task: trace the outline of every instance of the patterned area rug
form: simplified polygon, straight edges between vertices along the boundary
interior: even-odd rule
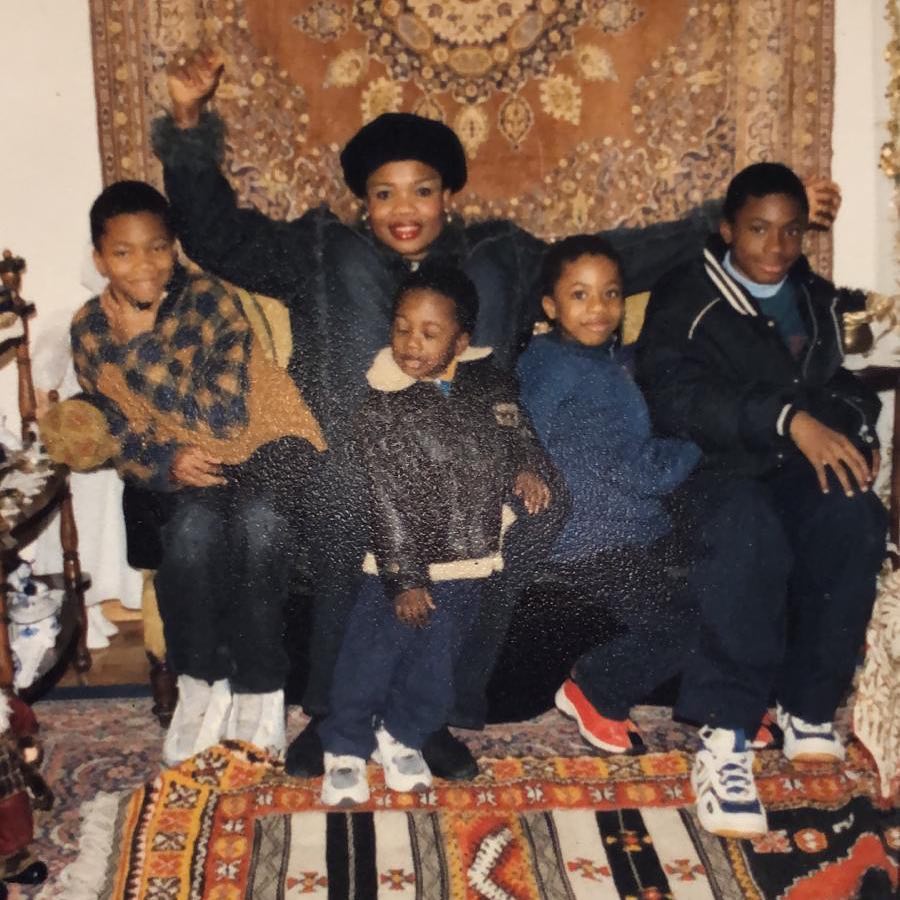
[[[895,809],[878,810],[871,800],[875,784],[871,764],[855,744],[845,767],[792,769],[776,750],[759,756],[758,783],[771,817],[771,832],[757,841],[715,839],[699,829],[690,810],[689,757],[682,750],[636,756],[482,757],[480,777],[464,785],[439,784],[424,794],[398,794],[385,790],[379,768],[371,766],[372,801],[353,814],[325,810],[318,802],[319,782],[286,778],[276,762],[245,745],[231,744],[210,750],[131,793],[100,795],[86,806],[80,861],[63,873],[58,886],[65,898],[218,898],[288,898],[309,895],[333,898],[388,898],[527,900],[531,898],[659,898],[890,897],[896,889],[900,826]]]
[[[573,723],[552,711],[526,723],[489,726],[483,733],[461,732],[486,770],[477,782],[460,789],[439,788],[435,798],[405,798],[385,793],[373,766],[374,803],[364,813],[327,815],[315,803],[317,784],[287,780],[262,760],[241,762],[246,784],[217,790],[228,767],[210,766],[213,775],[202,787],[208,812],[205,826],[229,837],[241,865],[250,858],[255,886],[263,887],[262,859],[275,863],[285,898],[310,895],[346,899],[345,878],[360,886],[356,897],[378,896],[367,889],[384,873],[390,880],[379,884],[382,897],[432,897],[407,880],[413,874],[413,834],[420,859],[424,851],[422,828],[441,836],[441,865],[460,873],[460,862],[489,831],[491,814],[515,839],[500,839],[498,864],[506,877],[515,858],[526,868],[534,858],[530,835],[566,837],[573,821],[584,850],[554,849],[562,884],[568,883],[572,893],[533,890],[525,880],[516,891],[479,893],[466,881],[456,897],[568,898],[616,896],[653,897],[808,897],[812,900],[859,896],[860,873],[872,865],[870,881],[891,870],[885,860],[900,849],[900,818],[896,811],[873,806],[876,784],[870,763],[856,745],[844,770],[794,770],[777,751],[759,755],[764,798],[771,811],[772,832],[760,843],[721,841],[699,833],[687,808],[686,758],[670,748],[694,749],[694,729],[672,721],[667,708],[639,707],[634,714],[652,753],[646,758],[589,757]],[[58,798],[54,810],[39,819],[35,848],[51,869],[51,878],[42,888],[13,890],[10,896],[74,899],[103,894],[80,893],[77,879],[62,879],[62,871],[78,857],[79,841],[105,834],[110,845],[92,869],[95,883],[106,882],[114,865],[134,864],[151,833],[136,827],[160,802],[162,781],[141,788],[158,775],[162,732],[151,716],[149,698],[45,701],[36,705],[47,753],[44,770]],[[132,859],[112,850],[113,834],[132,834]],[[169,785],[199,781],[195,767],[165,775]],[[298,733],[306,721],[298,709],[289,711],[288,736]],[[243,896],[227,878],[209,897]],[[862,896],[891,897],[890,875],[880,886]],[[826,890],[808,877],[824,873],[838,879]],[[128,820],[124,815],[137,796],[148,802]],[[244,823],[244,833],[226,830],[227,816]],[[92,811],[99,830],[82,827],[83,814]],[[272,806],[259,808],[254,805],[267,790],[273,793]],[[306,882],[308,871],[330,880],[332,886]],[[318,854],[326,866],[308,867],[305,854]],[[549,879],[544,867],[521,878]],[[211,850],[196,877],[204,877],[213,858]],[[234,801],[245,806],[237,816],[228,813]],[[402,884],[394,885],[394,868],[403,870]],[[183,851],[161,851],[172,859],[184,858]],[[388,828],[385,813],[401,814]],[[163,891],[142,896],[180,896]],[[285,854],[272,856],[273,843]],[[249,884],[250,865],[241,877]],[[110,828],[120,810],[124,818]],[[387,807],[384,798],[401,801]]]

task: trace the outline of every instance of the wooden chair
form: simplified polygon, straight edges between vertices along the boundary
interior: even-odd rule
[[[55,464],[40,494],[29,499],[14,517],[0,517],[0,688],[12,688],[14,671],[10,643],[6,597],[6,567],[18,549],[26,545],[45,527],[53,512],[60,512],[60,534],[63,553],[63,570],[61,574],[40,577],[51,587],[64,589],[62,625],[56,649],[57,661],[54,671],[65,664],[74,645],[74,666],[79,673],[90,669],[91,658],[86,646],[86,616],[83,594],[90,581],[81,571],[78,549],[78,535],[73,512],[67,468]],[[35,312],[34,304],[25,302],[19,292],[25,261],[6,250],[0,262],[0,279],[2,286],[0,297],[0,312],[13,313],[21,322],[23,334],[0,341],[0,357],[14,349],[18,374],[18,400],[23,445],[28,446],[37,439],[35,394],[32,377],[29,343],[29,320]],[[31,695],[37,693],[42,685],[40,681],[24,693]]]

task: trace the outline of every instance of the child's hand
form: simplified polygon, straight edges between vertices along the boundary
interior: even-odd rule
[[[427,625],[431,612],[436,608],[427,588],[419,587],[405,590],[397,595],[394,599],[395,612],[399,620],[410,627],[420,628]]]
[[[815,227],[826,230],[830,229],[838,213],[842,201],[840,188],[838,184],[825,177],[817,176],[804,181],[809,208],[809,224]]]
[[[198,124],[203,105],[216,91],[224,66],[223,59],[217,51],[206,48],[199,48],[190,54],[180,55],[171,61],[167,69],[168,74],[167,83],[172,105],[172,115],[179,128],[191,128]]]
[[[191,445],[178,450],[170,467],[170,477],[180,485],[203,488],[224,485],[228,482],[221,474],[221,460],[214,457],[199,447]]]
[[[106,288],[100,296],[100,306],[107,318],[112,335],[119,343],[127,343],[135,337],[149,331],[154,327],[157,311],[156,307],[144,310],[136,307],[127,301],[116,296],[110,288]]]
[[[534,515],[544,511],[549,504],[551,495],[550,489],[544,480],[538,475],[532,472],[522,470],[516,478],[513,490],[514,494],[522,500],[528,513]]]
[[[876,466],[870,467],[862,453],[843,435],[828,427],[806,412],[800,411],[791,419],[790,435],[797,447],[814,467],[822,492],[828,494],[827,467],[831,468],[847,496],[853,496],[854,490],[848,474],[852,475],[863,492],[867,491],[877,472]],[[880,459],[877,454],[873,458],[873,463],[878,463]]]

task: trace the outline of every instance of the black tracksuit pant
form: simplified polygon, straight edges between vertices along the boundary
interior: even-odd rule
[[[684,672],[676,715],[697,722],[754,734],[773,692],[785,710],[813,723],[830,722],[851,681],[875,597],[876,576],[884,556],[887,518],[883,505],[871,491],[847,498],[832,475],[829,493],[822,493],[810,463],[799,458],[766,478],[746,478],[701,472],[686,484],[682,507],[687,509],[704,552],[691,569],[689,588],[699,604],[701,624],[697,647]]]

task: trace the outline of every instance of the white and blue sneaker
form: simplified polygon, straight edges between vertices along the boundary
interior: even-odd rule
[[[348,807],[367,802],[370,795],[366,767],[366,759],[349,755],[338,755],[324,752],[324,774],[322,784],[321,802],[326,806]]]
[[[691,784],[696,797],[696,812],[701,825],[709,832],[723,837],[749,838],[765,834],[768,830],[766,812],[759,798],[752,771],[753,752],[748,745],[743,732],[705,726],[699,732],[704,745],[696,754],[691,774]]]
[[[420,750],[408,747],[393,737],[382,725],[376,730],[377,756],[373,755],[382,765],[386,786],[392,790],[400,792],[417,791],[424,791],[431,787],[433,781],[431,772]]]
[[[838,763],[845,759],[845,747],[832,722],[820,723],[810,723],[788,712],[779,705],[776,708],[777,721],[784,734],[784,754],[789,761],[804,763],[825,762]]]

